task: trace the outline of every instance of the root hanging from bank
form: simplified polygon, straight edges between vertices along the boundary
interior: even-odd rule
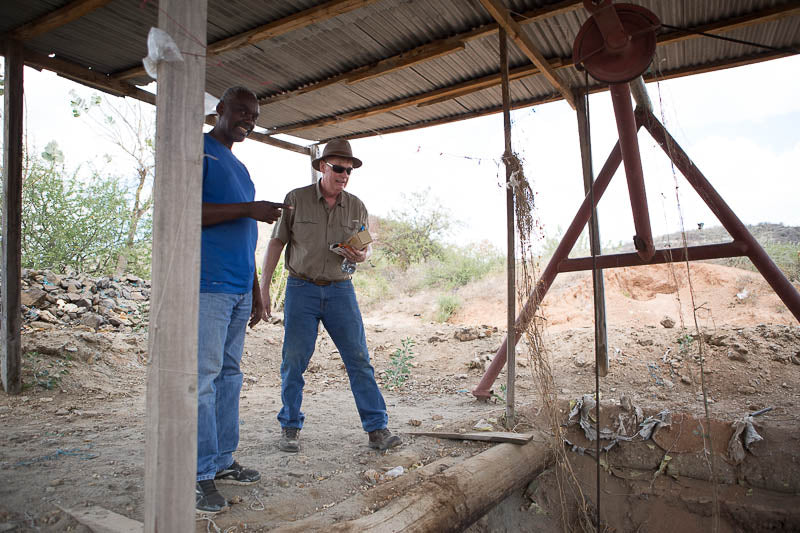
[[[517,339],[523,332],[526,340],[529,364],[552,435],[549,444],[555,458],[555,473],[560,496],[562,529],[566,532],[579,530],[596,531],[590,509],[566,455],[565,438],[557,402],[557,390],[552,371],[551,357],[543,340],[545,321],[540,304],[544,294],[534,293],[539,272],[538,257],[534,250],[535,239],[542,235],[542,227],[535,213],[535,195],[524,173],[523,165],[516,153],[510,153],[503,158],[511,171],[508,186],[513,189],[516,232],[518,251],[517,290],[518,300],[522,305],[531,296],[538,309],[523,331],[518,331]],[[573,504],[578,510],[577,523],[570,523],[570,508]]]

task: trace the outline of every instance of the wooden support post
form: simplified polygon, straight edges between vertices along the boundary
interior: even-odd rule
[[[607,328],[605,302],[603,272],[593,274],[594,298],[595,346],[596,363],[600,376],[607,376],[609,363],[607,344]],[[594,180],[591,155],[591,141],[589,127],[587,106],[582,93],[575,97],[579,139],[582,163],[585,195],[589,196]],[[590,244],[591,254],[596,257],[602,253],[599,231],[599,222],[597,217],[596,202],[595,198],[595,205],[591,205],[591,217],[589,223]]]
[[[312,162],[321,155],[318,143],[313,145],[309,146],[309,155]],[[311,183],[315,184],[321,176],[320,173],[313,169],[313,166],[311,169]]]
[[[511,140],[510,102],[507,33],[501,26],[499,30],[499,43],[504,132],[504,157],[506,173],[507,245],[507,333],[509,341],[507,345],[506,425],[507,429],[514,426],[515,410],[515,353],[516,343],[515,328],[516,310],[515,263],[514,189],[511,182],[513,169],[511,159],[513,154]]]
[[[5,43],[4,102],[3,201],[2,234],[2,356],[1,372],[3,388],[9,394],[18,394],[22,391],[21,370],[21,340],[20,336],[21,318],[21,237],[22,203],[22,146],[23,124],[23,48],[21,42],[16,40],[10,40]]]
[[[207,0],[161,0],[159,4],[159,27],[173,37],[183,54],[183,61],[158,64],[156,151],[153,230],[152,291],[149,337],[149,360],[147,380],[147,405],[145,472],[145,531],[195,531],[195,499],[197,419],[197,359],[203,139],[202,135],[205,76],[205,56]]]

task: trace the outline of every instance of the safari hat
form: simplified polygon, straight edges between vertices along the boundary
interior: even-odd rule
[[[312,161],[312,167],[315,170],[320,171],[320,164],[326,157],[333,156],[337,156],[351,159],[354,168],[359,168],[362,164],[361,160],[353,156],[350,144],[347,140],[339,139],[335,139],[327,143],[321,156]]]

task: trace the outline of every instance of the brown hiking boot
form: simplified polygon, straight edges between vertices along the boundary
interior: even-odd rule
[[[295,453],[299,451],[299,428],[287,427],[283,427],[281,437],[278,446],[280,450],[287,452]]]
[[[385,428],[369,432],[369,447],[374,449],[385,450],[399,446],[402,442],[400,438],[396,435],[392,435],[388,429]]]

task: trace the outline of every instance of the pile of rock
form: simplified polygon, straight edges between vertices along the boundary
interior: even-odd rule
[[[46,270],[36,270],[22,269],[22,311],[23,321],[30,326],[48,329],[61,325],[103,331],[113,330],[130,332],[137,328],[145,328],[148,322],[150,289],[150,282],[129,274],[119,279],[106,277],[91,278],[83,274],[59,274]]]

